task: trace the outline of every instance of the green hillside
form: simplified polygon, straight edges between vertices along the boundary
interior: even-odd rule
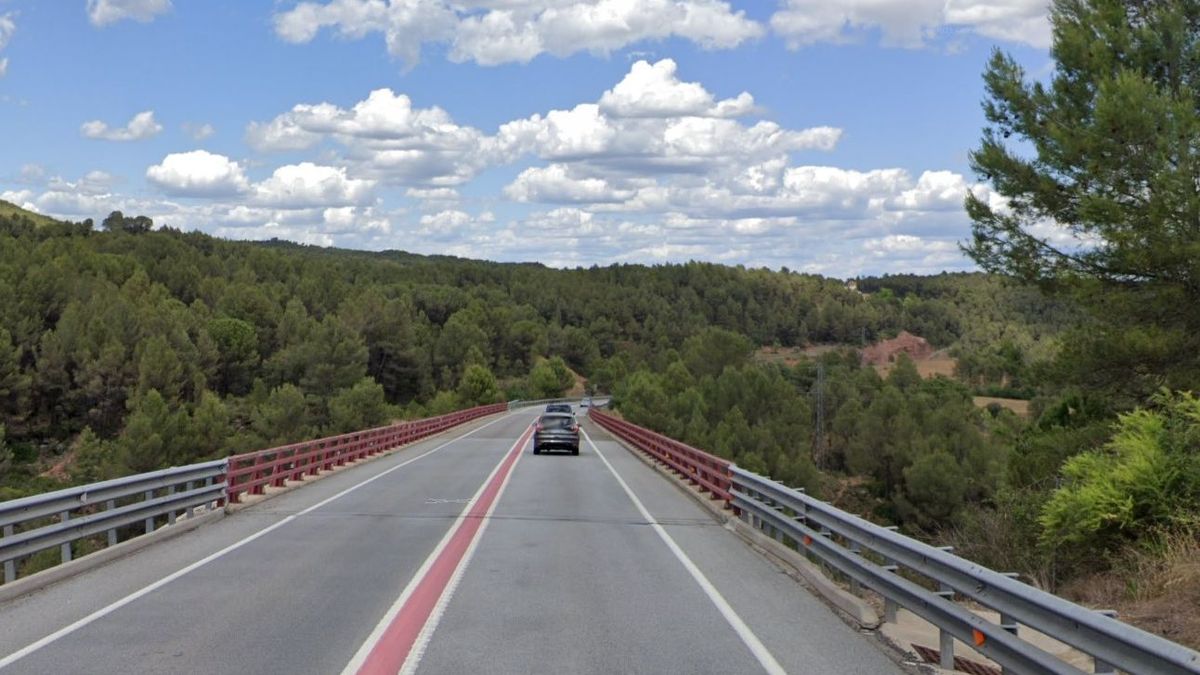
[[[0,217],[7,219],[18,219],[23,217],[28,219],[33,222],[36,226],[42,226],[59,222],[53,218],[28,210],[10,202],[0,199]]]

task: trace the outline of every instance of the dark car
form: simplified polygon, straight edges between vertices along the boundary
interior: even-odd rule
[[[574,411],[570,403],[553,403],[546,406],[545,413],[563,413],[574,414]]]
[[[536,424],[533,440],[533,454],[541,454],[544,450],[553,449],[564,449],[575,455],[579,454],[580,433],[578,423],[573,414],[563,413],[546,413],[539,418]]]

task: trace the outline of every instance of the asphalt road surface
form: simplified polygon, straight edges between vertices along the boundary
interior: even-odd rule
[[[579,456],[556,454],[534,456],[527,440],[535,409],[475,421],[377,460],[358,465],[14,601],[0,606],[0,673],[499,673],[901,673],[879,644],[843,623],[822,602],[720,525],[705,509],[589,422]]]

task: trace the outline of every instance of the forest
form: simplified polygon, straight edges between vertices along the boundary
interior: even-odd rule
[[[1123,3],[1055,1],[1053,71],[1045,81],[1030,78],[1012,58],[997,50],[984,70],[986,125],[970,165],[1002,200],[965,199],[972,232],[962,248],[981,272],[832,279],[803,273],[694,262],[562,269],[438,256],[316,248],[282,241],[234,242],[114,212],[99,222],[61,222],[0,201],[0,499],[496,401],[557,396],[578,385],[611,395],[618,414],[911,534],[955,548],[956,553],[1041,586],[1100,604],[1128,601],[1145,626],[1200,645],[1200,622],[1174,627],[1179,604],[1200,604],[1200,401],[1193,392],[1200,377],[1200,168],[1194,145],[1200,114],[1194,95],[1200,8],[1195,2]],[[952,373],[928,376],[903,355],[884,372],[863,362],[860,350],[905,330],[955,362]],[[1027,401],[1028,415],[976,401],[982,395]]]
[[[232,242],[114,213],[100,223],[39,222],[10,209],[0,223],[0,498],[7,498],[500,400],[558,396],[583,378],[589,391],[611,393],[621,415],[919,536],[953,543],[980,562],[1021,572],[1049,586],[1071,579],[1069,562],[1087,558],[1089,570],[1113,564],[1087,555],[1099,545],[1116,557],[1144,525],[1172,526],[1191,509],[1183,492],[1171,503],[1130,504],[1118,524],[1093,496],[1098,489],[1117,502],[1126,495],[1112,474],[1142,470],[1150,458],[1120,455],[1154,428],[1181,440],[1150,451],[1186,448],[1198,420],[1191,395],[1147,391],[1138,411],[1069,379],[1076,352],[1063,346],[1089,333],[1094,322],[1078,305],[1011,276],[984,273],[860,278],[856,284],[792,272],[691,263],[650,267],[627,265],[559,270],[534,265],[315,248],[282,242]],[[923,378],[904,356],[884,375],[861,362],[858,349],[903,330],[924,336],[959,362],[954,377]],[[1033,419],[973,403],[973,395],[999,392],[1032,399]],[[764,348],[795,348],[796,360],[782,363],[763,358]],[[810,357],[798,350],[811,344],[829,347]]]

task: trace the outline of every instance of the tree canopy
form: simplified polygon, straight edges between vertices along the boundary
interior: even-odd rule
[[[1164,385],[1178,388],[1192,385],[1200,371],[1200,151],[1195,142],[1200,126],[1200,3],[1188,0],[1129,2],[1118,0],[1055,0],[1051,6],[1054,70],[1047,83],[1030,79],[1012,57],[996,51],[985,71],[987,124],[979,147],[971,155],[972,167],[996,190],[993,198],[970,194],[965,202],[973,224],[973,238],[965,251],[986,270],[1037,282],[1052,290],[1068,291],[1092,311],[1094,325],[1080,332],[1068,363],[1072,380],[1128,393],[1127,407]]]

